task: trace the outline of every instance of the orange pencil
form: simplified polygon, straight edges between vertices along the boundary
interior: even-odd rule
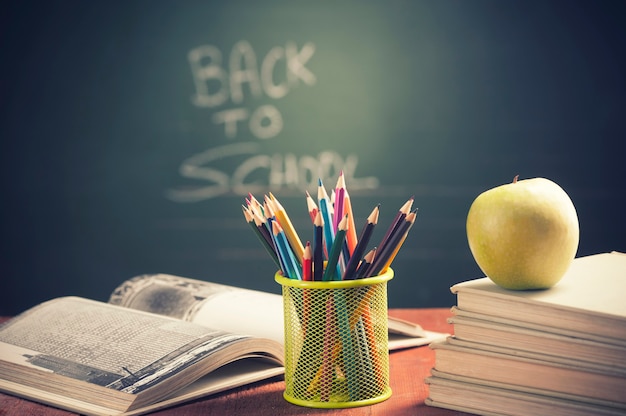
[[[312,197],[308,191],[305,191],[306,195],[306,201],[309,214],[310,217],[312,222],[314,222],[318,211],[318,209],[317,205]]]
[[[358,241],[357,233],[351,204],[351,200],[348,192],[346,188],[344,196],[344,210],[348,216],[348,230],[346,235],[346,239],[350,256],[352,256]]]
[[[334,361],[334,350],[333,346],[336,339],[336,331],[335,314],[333,296],[328,296],[326,303],[326,307],[325,326],[323,342],[323,352],[321,372],[320,401],[329,401],[333,383],[333,373],[332,369]]]

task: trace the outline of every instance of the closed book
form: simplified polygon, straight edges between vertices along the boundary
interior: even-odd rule
[[[586,363],[604,366],[617,367],[626,370],[626,345],[618,345],[602,341],[607,340],[597,336],[595,340],[590,340],[579,336],[559,334],[551,331],[549,327],[535,326],[531,328],[498,322],[491,321],[488,316],[472,317],[461,315],[455,315],[447,321],[454,325],[454,335],[456,340],[473,342],[481,344],[483,349],[495,347],[519,350],[520,353],[545,355],[549,359],[558,360],[564,357]],[[458,311],[453,307],[453,314]]]
[[[582,334],[593,334],[615,344],[626,344],[626,302],[623,297],[626,292],[626,253],[612,252],[575,258],[562,279],[553,288],[541,290],[508,290],[498,286],[486,277],[463,282],[452,286],[451,291],[457,295],[457,306],[459,310],[490,316],[496,319],[517,321],[520,326],[529,325],[539,325],[552,328],[556,331],[569,331]]]
[[[431,343],[431,348],[435,349],[435,371],[476,379],[478,384],[499,383],[510,385],[513,390],[533,389],[549,396],[576,397],[578,401],[601,404],[610,407],[626,407],[626,372],[615,368],[582,364],[576,360],[561,360],[557,362],[546,357],[534,356],[521,356],[517,350],[508,349],[492,350],[482,349],[480,344],[459,341],[449,337],[447,341]]]
[[[575,397],[571,398],[548,396],[539,391],[527,390],[516,390],[505,384],[499,383],[481,384],[474,379],[443,373],[433,370],[432,375],[425,380],[429,387],[429,397],[424,401],[427,405],[483,415],[493,416],[498,415],[518,416],[537,415],[564,416],[612,416],[623,415],[626,409],[606,406],[596,403],[589,403],[578,401]]]

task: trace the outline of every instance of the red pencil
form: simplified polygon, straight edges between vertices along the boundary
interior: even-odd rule
[[[312,254],[311,245],[309,241],[307,241],[304,250],[302,261],[302,281],[312,281]]]

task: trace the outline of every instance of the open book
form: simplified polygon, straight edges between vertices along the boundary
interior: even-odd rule
[[[124,282],[111,295],[108,303],[73,297],[58,298],[36,306],[0,326],[0,391],[89,415],[142,414],[192,399],[283,374],[283,321],[282,296],[274,294],[162,274],[139,276]],[[390,341],[390,349],[427,344],[446,335],[425,331],[419,325],[389,319],[390,327],[400,329],[405,335]]]

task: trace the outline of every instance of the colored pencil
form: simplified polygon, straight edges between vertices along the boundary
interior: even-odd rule
[[[249,208],[242,205],[243,214],[246,220],[253,230],[261,242],[273,258],[277,260],[275,248],[272,239],[267,230],[263,224],[261,224],[260,228],[256,221],[255,215]]]
[[[378,246],[378,252],[381,253],[390,237],[396,230],[410,211],[415,197],[411,196],[402,206],[397,213],[392,222]]]
[[[271,219],[275,219],[275,217],[271,201],[269,197],[270,196],[265,195],[264,198],[264,202],[263,207],[262,205],[264,215],[268,220]],[[270,228],[270,232],[272,231]]]
[[[258,211],[262,216],[263,214],[263,207],[259,201],[255,198],[253,194],[249,193],[248,196],[249,206],[253,208],[253,210]]]
[[[340,272],[338,269],[338,262],[345,238],[347,223],[347,218],[345,217],[340,221],[338,230],[329,253],[326,267],[322,281],[341,280]]]
[[[305,191],[306,197],[307,208],[312,222],[314,222],[318,211],[318,208],[314,200],[308,191]]]
[[[356,400],[359,383],[358,372],[355,364],[354,350],[349,319],[344,290],[338,290],[334,292],[336,305],[337,325],[342,345],[342,356],[344,365],[344,369],[348,386],[348,394],[350,400]]]
[[[333,352],[336,339],[336,329],[334,305],[332,293],[326,300],[326,308],[324,332],[321,374],[320,397],[320,401],[329,401],[333,383],[332,377],[333,375],[333,370],[334,356]]]
[[[406,239],[410,230],[414,224],[417,212],[417,208],[411,212],[411,213],[407,215],[407,219],[410,223],[410,224],[400,240],[396,245],[394,249],[389,257],[381,269],[378,274],[384,273],[392,263]]]
[[[355,279],[360,279],[366,277],[366,274],[376,254],[377,248],[375,247],[368,252],[364,257],[357,269],[355,273]]]
[[[415,221],[416,215],[416,210],[407,215],[394,232],[389,238],[386,245],[382,250],[379,248],[373,262],[367,272],[367,277],[378,275],[382,272],[385,267],[388,267],[389,262],[393,260],[394,255],[405,240],[409,230]]]
[[[333,243],[335,237],[332,224],[332,212],[329,201],[327,192],[324,187],[321,178],[318,181],[318,198],[319,208],[322,214],[324,225],[324,241],[326,252],[326,256],[328,257],[330,253]]]
[[[341,171],[336,184],[335,191],[335,196],[333,218],[333,228],[336,234],[339,222],[344,218],[344,213],[345,180],[344,179],[343,171]]]
[[[268,253],[269,253],[272,259],[279,268],[281,268],[281,265],[277,255],[272,236],[269,233],[266,226],[263,221],[258,214],[254,213],[246,207],[242,207],[246,219],[253,229],[255,233]]]
[[[306,241],[302,262],[302,280],[307,281],[312,281],[312,253],[310,241]]]
[[[279,201],[270,192],[270,199],[273,205],[275,217],[281,226],[294,253],[295,257],[300,264],[304,253],[304,247],[286,211]]]
[[[313,267],[313,281],[321,281],[323,276],[324,270],[324,260],[323,225],[323,220],[321,212],[318,211],[315,219],[314,226],[314,244]]]
[[[249,209],[249,212],[259,232],[265,239],[269,246],[273,248],[273,252],[275,253],[275,248],[273,245],[273,240],[269,231],[267,227],[267,219],[263,217],[256,211]]]
[[[346,239],[350,256],[352,256],[354,252],[356,245],[358,241],[357,235],[357,231],[355,226],[355,222],[352,208],[351,201],[348,190],[346,188],[344,198],[344,210],[348,216],[348,229]]]
[[[294,254],[290,247],[283,229],[277,220],[272,222],[274,240],[276,245],[279,256],[282,258],[287,274],[289,278],[301,280],[301,271],[299,262],[295,258]]]
[[[363,255],[379,222],[380,204],[375,207],[370,214],[359,235],[357,235],[352,204],[346,185],[346,177],[342,169],[330,199],[321,178],[318,178],[317,201],[305,190],[308,214],[314,226],[313,238],[304,246],[284,207],[271,192],[263,197],[263,204],[251,193],[245,198],[246,204],[242,206],[244,217],[284,275],[291,278],[318,281],[358,279],[381,274],[387,270],[397,255],[415,221],[417,209],[411,211],[414,200],[413,195],[401,206],[378,246]]]
[[[347,214],[345,215],[346,221],[346,235],[342,244],[342,248],[338,262],[339,273],[338,276],[340,281],[344,275],[347,265],[350,259],[349,249],[347,243],[347,236],[349,228],[348,227],[348,221],[347,223],[348,218]]]
[[[334,231],[337,232],[339,222],[348,214],[345,211],[345,194],[346,188],[344,175],[342,170],[338,178],[335,189],[335,197],[333,218],[334,224]],[[338,261],[339,279],[340,280],[344,273],[348,262],[350,258],[350,253],[346,239],[344,239],[341,253]],[[347,227],[346,234],[347,239],[347,234],[349,227]],[[347,219],[349,222],[349,217]]]
[[[354,274],[371,238],[374,229],[378,222],[380,204],[378,204],[372,211],[368,217],[366,223],[363,227],[354,251],[348,262],[343,276],[343,280],[350,280],[354,278]]]
[[[376,351],[371,349],[371,343],[368,342],[368,335],[367,337],[364,321],[364,316],[361,316],[356,323],[353,334],[353,344],[355,348],[355,362],[359,376],[364,380],[376,380],[373,359],[372,355],[377,355]],[[376,370],[380,372],[380,368]]]
[[[383,376],[382,365],[376,341],[376,337],[372,319],[372,312],[370,303],[360,304],[359,310],[363,308],[362,317],[365,333],[365,337],[367,341],[371,359],[378,385],[382,392],[386,384]]]
[[[266,221],[265,223],[269,233],[273,240],[273,229],[272,224],[275,220],[275,217],[271,206],[269,200],[269,198],[266,194],[264,197],[264,202],[262,206],[263,215],[264,215]],[[278,250],[276,249],[276,250],[278,254]]]

